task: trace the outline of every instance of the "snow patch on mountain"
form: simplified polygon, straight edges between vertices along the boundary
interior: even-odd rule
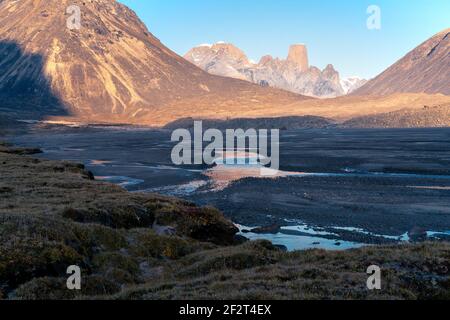
[[[363,86],[368,81],[357,76],[353,76],[351,77],[345,78],[341,78],[340,83],[343,90],[345,94],[349,94]]]

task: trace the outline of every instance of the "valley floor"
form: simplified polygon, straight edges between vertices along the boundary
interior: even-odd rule
[[[149,299],[450,299],[450,243],[441,241],[397,246],[374,246],[340,252],[314,250],[286,253],[266,241],[246,242],[235,236],[237,229],[216,210],[208,207],[200,208],[187,201],[150,194],[130,193],[117,186],[93,180],[93,176],[80,165],[65,162],[36,159],[29,155],[39,150],[15,148],[2,143],[0,152],[0,299],[70,299],[74,298]],[[82,291],[70,291],[66,289],[66,270],[69,265],[79,265],[82,270]],[[382,268],[382,291],[367,290],[367,269],[372,264]]]

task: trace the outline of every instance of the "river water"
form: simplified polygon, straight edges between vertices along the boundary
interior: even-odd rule
[[[74,127],[48,126],[44,128],[35,128],[24,134],[9,137],[10,142],[25,146],[37,146],[43,149],[43,158],[69,160],[85,164],[94,174],[96,179],[117,184],[132,192],[154,192],[187,198],[201,205],[210,204],[219,208],[239,226],[242,235],[250,239],[266,239],[292,250],[316,248],[335,250],[350,249],[372,244],[410,241],[409,231],[417,227],[432,238],[446,238],[450,236],[450,130],[386,131],[329,131],[317,130],[286,132],[281,143],[281,170],[270,177],[260,175],[260,166],[256,164],[226,164],[227,152],[219,153],[215,166],[174,166],[169,158],[173,144],[170,140],[170,132],[130,127],[107,128],[97,127]],[[273,235],[248,232],[257,226],[266,226],[273,222],[281,226]],[[240,152],[237,156],[255,160],[259,155]]]

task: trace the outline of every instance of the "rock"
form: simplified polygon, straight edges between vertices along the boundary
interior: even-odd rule
[[[116,229],[148,228],[152,226],[154,222],[154,217],[152,212],[145,207],[134,205],[126,205],[120,206],[120,205],[110,208],[106,204],[101,208],[94,209],[86,210],[88,209],[67,208],[63,210],[61,214],[63,217],[79,223],[96,223]],[[100,208],[103,205],[99,204]]]
[[[286,246],[282,245],[274,245],[274,247],[284,252],[288,252],[288,248]]]
[[[445,105],[436,105],[432,107],[419,109],[413,108],[409,108],[391,112],[357,117],[343,123],[341,127],[352,128],[404,128],[423,127],[427,128],[436,127],[445,127],[450,126],[450,103]]]
[[[260,86],[263,87],[268,87],[270,86],[268,81],[266,80],[260,80],[259,83]]]
[[[164,269],[161,267],[153,267],[148,263],[150,262],[146,261],[139,264],[139,269],[141,273],[141,276],[145,279],[155,278],[159,278],[163,276]]]
[[[409,231],[408,234],[409,237],[412,241],[417,242],[422,242],[427,240],[428,236],[427,235],[427,231],[424,229],[419,227],[415,227]]]
[[[281,226],[276,224],[268,226],[255,228],[251,230],[252,233],[261,234],[276,234],[280,232]]]
[[[94,175],[91,171],[87,170],[83,170],[81,174],[84,179],[91,180],[91,181],[95,180],[95,176]]]
[[[12,154],[23,155],[32,155],[42,153],[42,150],[38,148],[17,148],[1,147],[0,150],[0,152],[8,153]]]
[[[208,207],[201,208],[180,203],[178,208],[173,209],[171,205],[169,213],[165,208],[158,208],[155,213],[156,220],[154,221],[159,225],[169,226],[174,227],[178,236],[186,236],[204,242],[210,242],[219,245],[233,245],[235,242],[235,235],[240,231],[232,222],[224,218],[221,212],[214,208]]]
[[[0,194],[5,193],[9,193],[13,192],[13,189],[9,187],[0,187]]]
[[[155,224],[154,224],[152,228],[158,236],[159,235],[169,236],[177,234],[176,233],[176,229],[172,227],[168,226],[162,226]]]
[[[249,241],[249,239],[243,236],[239,235],[235,235],[234,237],[235,243],[235,245],[239,245],[245,243]]]
[[[299,72],[304,72],[308,70],[309,68],[309,63],[307,49],[305,45],[303,44],[295,44],[297,45],[292,45],[289,50],[289,55],[288,53],[287,61],[293,62],[298,68]]]

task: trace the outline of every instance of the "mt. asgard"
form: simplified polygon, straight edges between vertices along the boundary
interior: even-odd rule
[[[113,0],[1,0],[0,5],[0,111],[13,111],[19,115],[29,114],[35,117],[54,116],[70,116],[91,121],[138,123],[160,125],[177,118],[189,115],[190,111],[205,108],[233,112],[244,110],[277,108],[306,99],[302,96],[271,88],[266,88],[243,81],[210,75],[172,52],[150,33],[132,10]],[[67,7],[77,5],[81,10],[81,30],[70,30],[66,25],[70,14],[66,13]]]
[[[323,98],[331,98],[346,95],[363,85],[368,81],[355,77],[348,79],[342,79],[331,63],[323,70],[309,65],[309,61],[307,48],[303,43],[290,46],[287,59],[274,58],[269,55],[262,57],[258,63],[251,61],[242,50],[232,44],[221,42],[212,45],[206,44],[195,47],[185,54],[186,59],[211,74],[246,80],[258,84],[273,87],[308,96]]]

